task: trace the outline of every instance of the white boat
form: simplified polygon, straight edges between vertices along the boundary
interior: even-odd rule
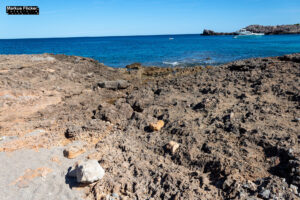
[[[238,34],[233,38],[236,38],[246,36],[262,36],[265,34],[263,33],[254,33],[250,31],[248,31],[245,29],[241,29],[235,33]]]
[[[174,38],[170,37],[169,40],[174,40]]]

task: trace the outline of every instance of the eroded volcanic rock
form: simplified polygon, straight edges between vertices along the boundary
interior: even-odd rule
[[[147,68],[139,65],[138,69],[123,70],[110,68],[90,59],[68,56],[58,55],[44,61],[30,61],[31,55],[13,56],[0,56],[1,63],[0,80],[1,84],[0,103],[2,110],[8,115],[0,117],[0,136],[22,130],[36,128],[47,129],[49,143],[42,139],[44,147],[49,147],[66,136],[74,140],[84,140],[88,145],[87,149],[94,149],[93,156],[105,171],[105,176],[98,182],[90,186],[89,199],[104,199],[108,196],[116,196],[123,199],[274,199],[299,199],[300,175],[300,155],[299,140],[300,124],[297,120],[300,116],[300,53],[281,57],[249,59],[226,64],[221,66],[206,68]],[[98,82],[126,80],[131,87],[113,90],[98,87]],[[152,131],[148,125],[160,120],[165,123],[161,131]],[[0,150],[4,151],[16,147],[14,143],[5,143]],[[26,101],[21,97],[26,95],[32,98]],[[134,75],[133,70],[141,72],[139,76]],[[23,112],[9,112],[23,108]],[[31,143],[26,141],[23,146],[28,147]],[[35,140],[35,145],[41,140]],[[69,123],[77,127],[72,128]]]

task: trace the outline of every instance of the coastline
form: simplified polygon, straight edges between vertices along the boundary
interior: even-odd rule
[[[0,183],[5,192],[5,200],[11,200],[17,197],[21,199],[29,199],[28,194],[45,199],[57,199],[62,196],[66,199],[98,199],[110,197],[129,199],[137,198],[194,199],[270,198],[277,197],[285,199],[292,198],[299,198],[300,177],[299,140],[300,113],[299,109],[300,95],[299,80],[300,66],[300,53],[285,56],[247,59],[228,63],[218,66],[179,68],[144,67],[139,64],[128,65],[127,68],[111,68],[87,57],[45,54],[39,55],[0,55],[0,150],[1,162],[10,164],[3,167]],[[77,185],[67,176],[69,167],[83,159],[96,159],[106,172],[105,176],[99,181],[89,185]],[[63,150],[79,143],[85,151],[73,160],[63,156]],[[159,130],[152,131],[150,124],[163,120],[165,125]],[[42,173],[29,173],[26,177],[27,169],[42,169]],[[55,192],[51,196],[46,188],[51,186]],[[25,167],[14,170],[14,166],[22,166],[23,162]],[[170,148],[173,144],[178,144],[178,148]]]
[[[262,33],[266,35],[285,35],[300,34],[300,24],[295,24],[291,25],[284,25],[270,26],[254,25],[250,25],[244,28],[247,32],[248,31],[255,33]],[[238,33],[234,32],[228,32],[230,33],[224,32],[215,32],[211,30],[204,29],[203,33],[202,34],[203,36],[222,35],[238,35]]]
[[[0,41],[0,54],[19,54],[23,53],[32,54],[50,52],[57,54],[65,53],[69,55],[77,55],[92,58],[112,67],[124,67],[129,64],[135,62],[139,62],[145,65],[152,66],[159,66],[168,67],[177,62],[181,65],[186,66],[223,64],[235,60],[258,57],[266,57],[283,55],[281,53],[294,53],[300,51],[300,47],[299,43],[300,35],[286,36],[265,36],[257,38],[242,38],[236,39],[231,36],[215,37],[206,37],[198,35],[180,35],[176,36],[171,36],[175,40],[170,40],[170,36],[128,37],[108,38],[80,38],[58,39],[12,40]],[[170,63],[169,65],[164,63]]]

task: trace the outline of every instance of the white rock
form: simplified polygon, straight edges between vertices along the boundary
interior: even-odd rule
[[[264,190],[260,192],[260,194],[263,198],[268,199],[269,199],[271,191],[270,193],[270,190]]]
[[[102,179],[105,174],[105,172],[103,168],[100,165],[97,160],[87,160],[89,161],[80,162],[77,166],[76,170],[76,174],[77,182],[80,183],[92,183],[101,179]]]
[[[178,149],[180,145],[176,142],[172,141],[171,141],[166,145],[168,146],[166,146],[168,150],[170,150],[172,154],[175,154],[176,150]]]
[[[298,194],[298,187],[294,185],[293,186],[291,183],[290,188],[295,194]]]

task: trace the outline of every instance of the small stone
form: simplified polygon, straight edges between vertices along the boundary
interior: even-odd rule
[[[92,183],[101,179],[102,179],[105,174],[105,172],[103,168],[100,165],[97,160],[89,160],[87,161],[81,162],[77,165],[76,170],[76,174],[77,182],[80,183]]]
[[[129,83],[127,81],[123,80],[118,80],[116,81],[107,81],[99,82],[98,85],[99,87],[109,89],[115,90],[120,89],[125,89],[129,87]]]
[[[230,115],[230,120],[234,120],[234,116],[235,116],[233,112],[231,112]]]
[[[63,153],[64,153],[64,156],[70,159],[76,158],[78,156],[86,152],[86,149],[82,146],[84,145],[80,145],[76,144],[78,145],[74,145],[65,149]]]
[[[75,138],[82,130],[82,128],[78,126],[74,125],[70,126],[69,126],[65,133],[65,137],[70,139],[71,138]]]
[[[160,120],[156,123],[151,123],[149,126],[152,131],[160,131],[161,129],[164,125],[164,121]]]
[[[263,190],[258,194],[261,194],[259,195],[265,199],[269,199],[270,195],[270,190]]]
[[[117,193],[113,193],[112,196],[112,197],[119,198],[119,195]]]
[[[297,195],[298,193],[298,187],[294,185],[292,185],[291,183],[290,188],[294,193],[295,194]]]
[[[174,154],[179,147],[179,144],[178,143],[174,141],[170,141],[167,145],[166,148],[171,151],[172,154]]]
[[[116,200],[120,199],[119,195],[116,193],[112,193],[110,197],[109,196],[109,200]]]
[[[203,186],[205,186],[210,185],[210,181],[206,174],[204,175],[202,175],[200,180],[201,180]]]

